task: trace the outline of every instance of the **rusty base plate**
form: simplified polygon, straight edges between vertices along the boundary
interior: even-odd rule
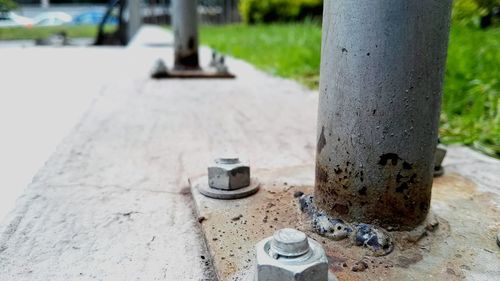
[[[184,79],[194,79],[198,78],[207,79],[214,78],[221,79],[223,78],[228,79],[232,79],[236,76],[228,72],[221,73],[214,71],[201,69],[195,70],[179,70],[169,69],[166,71],[155,72],[152,74],[152,78],[157,79],[177,78]]]
[[[332,241],[313,233],[305,215],[299,210],[298,201],[293,195],[297,192],[312,193],[313,175],[311,167],[305,166],[275,170],[255,171],[254,175],[258,176],[261,184],[260,192],[243,199],[226,201],[208,198],[202,195],[192,186],[192,193],[196,203],[200,223],[205,236],[215,269],[221,281],[230,280],[247,280],[254,267],[254,245],[263,238],[271,236],[276,229],[290,227],[302,230],[323,245],[328,256],[330,272],[335,274],[339,280],[500,280],[500,251],[495,242],[496,233],[500,230],[500,214],[498,197],[478,191],[475,184],[456,174],[447,174],[435,179],[433,190],[432,209],[439,222],[439,226],[432,232],[428,232],[417,242],[409,242],[412,233],[392,232],[395,243],[395,250],[387,256],[377,257],[371,256],[369,251],[353,245],[349,240]],[[368,267],[361,270],[354,265],[364,262]]]

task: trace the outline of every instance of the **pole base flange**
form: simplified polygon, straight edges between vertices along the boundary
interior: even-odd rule
[[[200,68],[196,69],[171,69],[167,68],[165,64],[162,60],[158,60],[153,68],[151,74],[151,78],[156,79],[174,79],[172,78],[182,79],[232,79],[236,76],[227,71],[217,71],[217,69],[204,69]]]

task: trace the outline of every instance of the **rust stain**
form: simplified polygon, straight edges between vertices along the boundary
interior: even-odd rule
[[[402,255],[397,257],[397,262],[396,264],[398,267],[407,268],[411,265],[416,263],[422,260],[423,258],[422,254],[418,253],[415,253],[409,256],[404,256]]]
[[[332,255],[327,255],[329,265],[329,269],[333,272],[340,272],[346,270],[348,270],[347,258],[334,256]]]
[[[393,153],[386,153],[380,156],[379,165],[386,166],[390,162],[393,166],[397,165],[398,161],[401,160],[397,154]]]
[[[359,167],[348,161],[344,163],[323,165],[321,161],[316,163],[316,169],[315,196],[318,207],[333,217],[337,217],[349,221],[357,221],[376,224],[383,227],[410,229],[421,223],[425,218],[429,210],[430,203],[432,176],[428,175],[422,175],[422,168],[415,164],[403,159],[395,153],[386,153],[381,155],[374,165],[379,167],[384,180],[377,182],[367,182],[365,178],[363,167]]]

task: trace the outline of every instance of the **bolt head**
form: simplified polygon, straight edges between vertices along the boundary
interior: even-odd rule
[[[244,163],[242,163],[238,157],[232,156],[226,156],[215,159],[214,164],[208,167],[208,176],[209,186],[213,188],[225,190],[233,190],[242,188],[250,185],[250,167]]]
[[[257,262],[256,275],[256,281],[278,281],[282,280],[293,281],[324,281],[328,280],[328,263],[325,252],[319,243],[311,239],[307,238],[307,243],[309,248],[307,252],[299,256],[290,257],[284,256],[273,257],[273,251],[270,247],[275,247],[275,235],[280,240],[292,241],[295,246],[303,247],[302,235],[288,230],[279,233],[275,233],[274,237],[269,237],[259,242],[256,246],[256,258]]]
[[[288,257],[295,257],[300,256],[306,254],[309,250],[309,246],[308,239],[305,233],[294,229],[289,228],[285,228],[279,230],[275,232],[271,241],[270,250],[272,254],[271,255],[275,257],[283,256]]]

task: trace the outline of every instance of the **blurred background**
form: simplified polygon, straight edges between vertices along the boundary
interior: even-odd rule
[[[202,44],[210,46],[218,51],[247,61],[271,74],[296,80],[313,90],[318,88],[321,41],[322,0],[200,0],[198,9]],[[454,0],[451,29],[441,117],[440,140],[446,144],[463,144],[496,158],[500,156],[500,0]],[[11,171],[2,177],[2,183],[23,187],[27,185],[36,171],[50,155],[60,140],[76,122],[88,104],[89,98],[75,94],[90,88],[75,89],[75,92],[51,95],[51,90],[58,87],[58,83],[70,83],[72,77],[66,76],[63,70],[53,68],[50,56],[33,66],[37,71],[53,73],[53,79],[43,92],[23,91],[31,95],[22,96],[19,90],[34,82],[43,85],[45,81],[11,80],[13,71],[23,73],[16,64],[16,58],[0,60],[0,123],[4,134],[1,154],[4,160],[0,164],[1,171]],[[0,55],[3,48],[24,48],[34,46],[58,46],[62,50],[67,46],[125,45],[126,41],[120,27],[127,16],[122,7],[125,1],[115,0],[88,1],[68,0],[0,0]],[[168,29],[171,17],[170,0],[141,1],[141,12],[145,23],[159,25]],[[48,130],[37,131],[41,123],[55,124]],[[26,57],[30,53],[18,53]],[[58,116],[66,116],[63,121]]]
[[[202,43],[211,46],[219,51],[248,61],[269,73],[298,80],[308,87],[316,88],[318,84],[321,37],[322,0],[200,0],[198,9],[202,26],[201,33]],[[452,21],[442,113],[441,141],[445,143],[459,143],[471,146],[489,155],[499,157],[500,119],[499,111],[500,67],[500,0],[454,0]],[[95,43],[99,26],[108,8],[118,1],[94,0],[0,0],[0,46],[67,44],[87,45]],[[167,26],[170,22],[170,0],[149,0],[142,2],[143,22]],[[115,9],[106,20],[102,32],[113,32],[119,25],[119,9]],[[103,40],[99,43],[115,43],[120,40]]]

